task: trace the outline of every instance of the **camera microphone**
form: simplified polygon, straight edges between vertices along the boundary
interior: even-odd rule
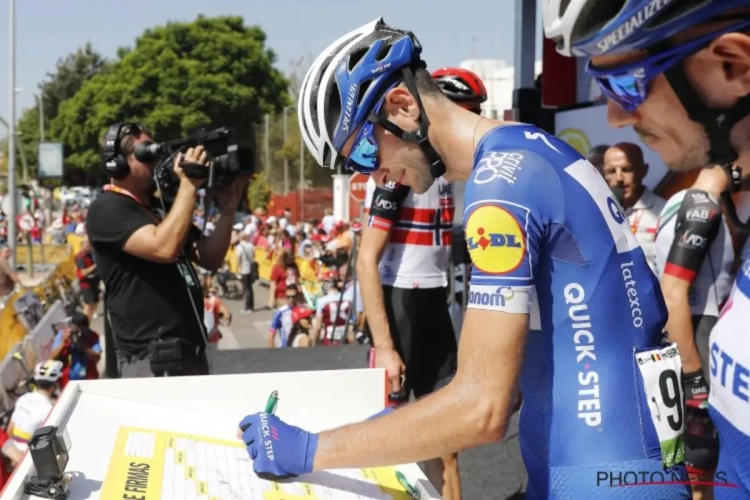
[[[164,145],[159,143],[146,142],[136,143],[134,150],[134,155],[137,160],[143,163],[151,163],[161,158],[165,151]]]

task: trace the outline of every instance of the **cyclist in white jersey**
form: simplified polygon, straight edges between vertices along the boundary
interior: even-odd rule
[[[709,336],[718,319],[719,312],[731,289],[734,254],[732,238],[723,216],[717,197],[726,188],[727,177],[722,168],[702,169],[692,188],[677,193],[669,199],[659,219],[655,245],[657,271],[669,313],[666,329],[671,340],[677,343],[682,357],[685,383],[686,412],[689,423],[685,437],[685,461],[691,474],[696,480],[693,490],[696,497],[711,488],[700,482],[711,481],[718,459],[718,436],[708,414],[708,402]]]
[[[590,58],[586,69],[608,99],[608,118],[611,125],[618,127],[632,126],[671,170],[687,170],[713,165],[722,166],[728,175],[730,188],[720,196],[732,224],[746,232],[750,227],[738,218],[729,192],[750,189],[750,55],[746,47],[750,46],[748,0],[708,0],[687,2],[642,0],[627,0],[613,3],[596,0],[546,0],[543,5],[543,22],[546,36],[557,42],[558,51],[565,55]],[[732,291],[709,338],[710,414],[719,434],[719,460],[715,477],[714,494],[717,499],[750,499],[750,348],[750,263],[745,259]]]
[[[43,426],[46,419],[54,404],[52,399],[62,374],[63,362],[56,360],[49,360],[37,364],[34,371],[34,380],[38,389],[22,395],[16,402],[8,428],[9,439],[2,448],[2,452],[15,465],[19,464],[28,448],[28,443],[35,431]]]

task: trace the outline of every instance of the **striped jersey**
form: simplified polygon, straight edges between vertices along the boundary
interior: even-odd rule
[[[434,288],[447,286],[447,272],[452,240],[452,232],[454,212],[453,185],[442,178],[436,180],[425,194],[416,194],[409,187],[390,182],[385,186],[378,188],[371,177],[367,184],[365,207],[368,212],[368,226],[391,232],[390,238],[379,265],[381,284],[401,288]]]

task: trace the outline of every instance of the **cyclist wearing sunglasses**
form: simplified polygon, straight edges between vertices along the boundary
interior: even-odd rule
[[[412,33],[392,28],[379,19],[338,39],[316,59],[304,80],[299,101],[300,128],[308,148],[321,165],[335,167],[340,158],[348,169],[370,173],[379,185],[392,181],[410,186],[417,193],[425,193],[438,177],[466,181],[464,224],[468,248],[473,264],[470,293],[459,346],[457,374],[446,386],[413,403],[369,421],[315,434],[286,424],[273,415],[251,414],[239,424],[257,473],[276,478],[304,474],[315,469],[365,467],[429,460],[504,437],[520,386],[524,396],[519,433],[524,462],[530,476],[526,498],[614,498],[628,495],[629,488],[614,488],[629,470],[663,484],[639,486],[638,495],[672,499],[689,497],[689,487],[672,482],[688,479],[682,460],[683,423],[679,357],[674,346],[659,346],[667,312],[657,283],[623,213],[601,175],[572,147],[532,126],[485,119],[449,101],[423,66],[420,44]],[[279,430],[270,459],[263,443],[261,419]]]
[[[456,372],[457,344],[447,299],[448,272],[454,214],[453,184],[441,178],[436,180],[426,193],[418,194],[408,187],[393,182],[391,186],[377,186],[371,177],[367,183],[366,206],[368,213],[368,225],[363,234],[357,265],[366,315],[373,341],[371,362],[388,372],[392,405],[408,401],[412,391],[417,399],[433,392],[437,386]],[[473,72],[460,68],[442,68],[431,73],[436,83],[446,97],[477,115],[481,114],[481,104],[487,100],[486,88],[480,78]],[[424,463],[425,473],[446,500],[461,499],[457,457],[449,456]]]
[[[747,118],[750,113],[750,4],[747,0],[661,1],[633,0],[606,2],[594,0],[548,0],[543,7],[545,35],[558,42],[558,51],[565,55],[591,58],[586,68],[608,98],[608,117],[611,125],[618,127],[632,126],[672,170],[685,170],[722,165],[728,175],[719,190],[729,219],[740,231],[748,231],[748,225],[738,220],[730,193],[750,186],[750,125]],[[750,261],[745,260],[738,274],[735,286],[709,338],[709,371],[711,376],[709,406],[711,417],[719,432],[719,462],[717,468],[735,488],[715,488],[716,498],[750,498],[750,468],[746,466],[750,448],[750,357],[747,312],[750,308]]]

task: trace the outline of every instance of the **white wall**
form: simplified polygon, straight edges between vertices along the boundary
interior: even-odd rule
[[[497,119],[502,119],[504,111],[512,108],[512,96],[514,88],[514,67],[507,64],[504,60],[496,59],[473,59],[460,62],[459,67],[475,72],[483,81],[487,89],[488,99],[482,106],[484,116]],[[535,63],[535,76],[540,75],[542,68],[542,61],[538,59]]]

